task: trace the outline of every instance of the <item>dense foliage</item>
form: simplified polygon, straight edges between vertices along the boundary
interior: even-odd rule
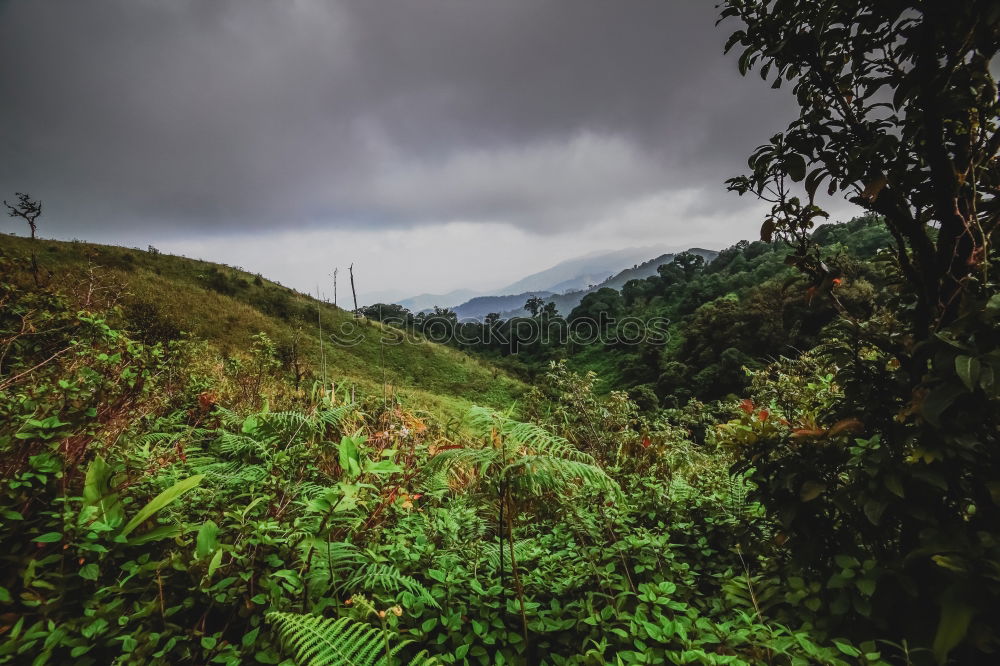
[[[623,392],[603,397],[594,392],[593,380],[556,365],[523,406],[521,417],[477,407],[460,424],[434,425],[394,401],[317,386],[296,391],[265,335],[249,341],[238,362],[219,363],[212,348],[194,341],[143,344],[138,331],[116,328],[121,311],[92,297],[105,285],[95,283],[75,292],[28,288],[26,265],[6,263],[3,281],[3,461],[0,598],[0,660],[9,663],[280,663],[424,663],[642,663],[848,662],[855,657],[877,663],[884,648],[815,630],[799,593],[763,579],[772,530],[741,479],[727,475],[728,455],[695,444],[671,423],[645,418]]]
[[[1000,44],[1000,13],[992,3],[723,0],[722,17],[740,22],[728,45],[742,47],[739,68],[793,83],[801,117],[750,156],[750,174],[729,180],[730,188],[772,203],[758,242],[740,242],[706,264],[701,256],[682,252],[650,278],[589,294],[565,317],[539,298],[527,302],[528,317],[461,323],[446,309],[414,315],[396,306],[369,307],[360,321],[336,311],[363,331],[404,336],[399,345],[361,335],[354,355],[307,348],[303,298],[234,271],[201,266],[196,288],[245,307],[189,336],[159,304],[123,293],[121,276],[178,268],[175,258],[102,249],[120,263],[109,276],[58,265],[33,237],[27,253],[0,256],[0,663],[527,664],[994,664],[1000,647],[1000,292],[997,287],[998,99],[990,67]],[[494,404],[418,412],[433,396],[388,391],[386,356],[439,391],[491,399]],[[819,186],[845,193],[869,215],[817,229]],[[434,340],[478,353],[534,379],[514,405],[500,370],[435,344]],[[335,376],[367,360],[367,388]],[[635,322],[658,322],[654,336],[633,336]],[[468,382],[499,386],[468,393]]]
[[[838,304],[788,264],[794,252],[783,243],[743,241],[723,251],[707,265],[700,256],[682,252],[648,279],[628,281],[620,291],[605,288],[589,294],[565,318],[550,308],[536,307],[534,317],[460,322],[452,312],[441,309],[416,315],[397,305],[375,305],[364,309],[365,314],[491,359],[531,377],[544,373],[551,361],[565,359],[575,370],[599,372],[606,388],[625,388],[645,408],[682,405],[690,399],[711,400],[737,393],[749,384],[743,367],[762,367],[762,361],[814,347],[839,317],[839,305],[864,318],[873,312],[878,290],[889,280],[872,261],[892,238],[878,217],[862,217],[841,225],[823,225],[813,237],[832,273],[826,291],[836,283]],[[635,335],[637,322],[643,325],[641,337]]]

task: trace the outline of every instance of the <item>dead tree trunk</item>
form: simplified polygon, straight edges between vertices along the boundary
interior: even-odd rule
[[[354,308],[353,312],[357,315],[358,309],[353,271],[353,262],[349,268],[350,278],[353,300]]]

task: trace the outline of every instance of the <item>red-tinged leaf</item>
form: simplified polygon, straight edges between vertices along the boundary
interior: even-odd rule
[[[850,418],[839,421],[830,428],[827,434],[832,437],[844,433],[859,433],[864,430],[864,426],[862,422],[857,419]]]

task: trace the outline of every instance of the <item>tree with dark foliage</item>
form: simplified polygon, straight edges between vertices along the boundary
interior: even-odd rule
[[[1000,210],[1000,100],[990,66],[1000,49],[1000,5],[993,0],[721,0],[721,21],[735,17],[742,25],[731,35],[726,49],[740,48],[739,69],[744,74],[755,69],[776,88],[791,81],[800,116],[749,157],[750,174],[728,180],[729,189],[758,196],[772,205],[761,229],[762,241],[784,240],[794,249],[788,260],[810,277],[813,293],[838,301],[833,291],[841,281],[824,263],[809,233],[816,219],[828,216],[817,202],[817,193],[840,194],[883,219],[894,240],[887,274],[894,286],[877,315],[866,319],[843,313],[841,333],[830,337],[816,355],[843,394],[799,427],[775,426],[747,400],[747,422],[772,429],[740,447],[738,470],[747,471],[760,501],[780,525],[786,555],[802,574],[826,578],[822,597],[844,632],[899,637],[939,663],[993,663],[1000,648],[1000,351],[1000,297],[995,276],[1000,263],[995,249]],[[859,583],[846,582],[865,568]]]
[[[730,188],[742,194],[751,192],[773,204],[761,230],[762,239],[783,238],[799,245],[799,263],[822,281],[823,269],[807,246],[806,235],[817,217],[827,217],[815,200],[822,185],[830,195],[840,192],[866,209],[883,216],[896,241],[896,256],[901,272],[913,289],[915,334],[925,338],[931,330],[954,321],[963,313],[963,298],[981,291],[988,280],[988,251],[1000,220],[999,100],[990,65],[1000,46],[1000,7],[992,0],[948,2],[941,0],[822,0],[762,2],[755,0],[727,0],[721,4],[722,20],[733,16],[745,24],[728,40],[727,49],[740,48],[740,73],[758,68],[762,78],[773,77],[773,88],[791,81],[801,114],[787,129],[756,150],[749,160],[751,174],[729,180]],[[793,195],[793,184],[802,182],[805,199]]]

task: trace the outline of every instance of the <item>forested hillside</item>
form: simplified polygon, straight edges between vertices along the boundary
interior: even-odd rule
[[[532,316],[504,318],[495,313],[483,322],[462,320],[449,309],[415,314],[397,306],[379,303],[362,310],[368,315],[499,362],[529,378],[543,374],[553,361],[565,360],[573,370],[597,372],[601,390],[626,389],[643,407],[681,406],[690,398],[709,400],[735,394],[750,383],[745,369],[758,369],[782,356],[794,356],[819,344],[826,328],[836,322],[841,306],[863,315],[871,313],[888,279],[877,255],[890,245],[890,234],[878,217],[862,217],[845,224],[824,224],[812,236],[832,274],[826,284],[814,285],[787,261],[793,250],[785,244],[743,241],[718,253],[681,253],[654,267],[649,278],[619,280],[620,289],[604,287],[585,295],[575,308],[562,314],[555,300],[537,296],[524,307],[535,309]]]

